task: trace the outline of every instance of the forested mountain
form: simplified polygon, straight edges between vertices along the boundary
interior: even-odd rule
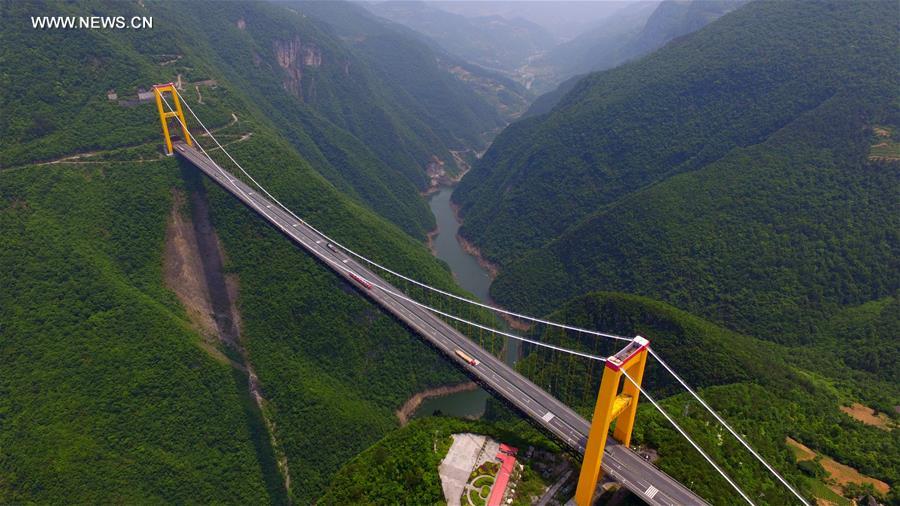
[[[634,3],[622,9],[603,22],[572,40],[556,47],[533,63],[544,77],[534,85],[541,89],[560,83],[557,89],[544,94],[534,104],[527,114],[532,115],[546,113],[589,72],[609,69],[652,52],[677,38],[697,30],[741,5],[746,0],[666,0],[662,2],[643,1]]]
[[[807,342],[824,317],[841,307],[861,304],[893,294],[900,285],[898,189],[900,174],[889,158],[868,158],[875,125],[897,125],[897,6],[890,2],[753,2],[642,60],[584,78],[550,113],[513,124],[498,139],[455,194],[466,220],[461,232],[502,268],[492,292],[500,302],[531,310],[550,310],[571,296],[602,288],[641,294],[660,299],[743,332],[780,342]]]
[[[421,243],[372,210],[379,210],[414,234],[429,228],[430,217],[416,190],[423,157],[453,144],[425,125],[411,122],[417,116],[383,83],[369,61],[329,33],[329,28],[284,6],[262,3],[132,3],[0,2],[0,212],[0,503],[284,503],[308,504],[321,494],[340,465],[396,426],[394,410],[415,391],[461,379],[458,372],[406,330],[177,158],[163,157],[156,104],[138,100],[138,89],[182,78],[184,98],[241,163],[301,215],[338,238],[403,271],[455,290],[450,274]],[[174,293],[168,272],[202,258],[178,256],[178,230],[205,229],[218,235],[212,248],[225,258],[223,272],[238,315],[199,313]],[[30,15],[82,15],[99,12],[154,17],[153,30],[35,30]],[[239,347],[223,344],[196,320],[234,318],[241,331]],[[248,389],[248,366],[265,400],[260,411]]]
[[[447,138],[463,140],[465,145],[477,149],[484,147],[495,129],[505,126],[507,119],[520,115],[528,105],[529,94],[522,86],[500,73],[487,70],[448,53],[434,40],[409,28],[375,16],[355,3],[311,0],[291,3],[302,12],[325,22],[347,44],[369,59],[385,84],[394,88],[398,97],[409,97],[409,109],[416,111],[431,128]],[[494,107],[485,107],[486,101]]]
[[[395,410],[415,393],[466,378],[422,341],[180,159],[163,155],[157,107],[145,93],[154,83],[177,82],[185,100],[240,162],[290,208],[338,240],[391,268],[460,295],[450,271],[422,243],[434,221],[421,195],[430,163],[453,172],[457,151],[480,150],[524,101],[521,87],[457,59],[413,32],[344,2],[160,2],[0,0],[0,440],[0,504],[338,504],[440,501],[435,459],[451,431],[474,430],[519,444],[554,446],[520,421],[424,420],[399,431]],[[651,337],[655,347],[805,493],[813,486],[781,443],[790,436],[892,485],[896,503],[899,430],[865,425],[840,411],[857,401],[886,412],[896,408],[900,351],[900,205],[897,4],[826,2],[753,2],[639,61],[584,78],[550,112],[512,124],[456,192],[467,222],[462,233],[502,267],[493,291],[499,302],[577,325]],[[782,504],[788,496],[730,442],[723,443],[694,403],[677,391],[659,367],[648,370],[647,386],[763,503]],[[643,403],[635,440],[659,450],[660,466],[719,504],[735,503],[683,441]],[[153,16],[153,30],[39,30],[28,19],[35,14]],[[527,375],[542,370],[564,380],[591,376],[532,353],[517,365]],[[597,387],[578,389],[557,395],[586,414]],[[232,167],[189,115],[192,130],[224,167]],[[593,350],[593,343],[547,333],[539,338]]]
[[[471,87],[437,64],[436,57],[426,46],[385,26],[381,34],[391,41],[366,53],[345,45],[326,24],[304,17],[296,4],[276,5],[264,3],[252,7],[231,1],[215,7],[202,3],[192,6],[192,12],[204,12],[202,19],[185,15],[183,6],[165,5],[153,6],[153,11],[172,18],[171,25],[181,29],[171,37],[182,43],[200,45],[216,58],[215,64],[254,98],[257,105],[316,166],[317,170],[342,191],[352,195],[419,238],[433,227],[433,219],[418,193],[427,186],[426,167],[438,159],[450,173],[456,170],[456,161],[450,150],[480,149],[486,141],[485,132],[504,124],[498,109],[476,94]],[[13,123],[13,135],[0,141],[11,149],[3,165],[18,163],[22,151],[35,152],[26,132],[19,132]],[[209,77],[204,69],[188,68],[179,61],[167,64],[188,81],[199,81]],[[176,41],[158,39],[145,49],[162,54],[179,52],[171,47]],[[360,7],[332,1],[323,7],[364,12]],[[10,87],[10,107],[18,107],[26,101],[12,99],[19,84]],[[44,130],[52,129],[51,114],[39,115]],[[5,117],[4,121],[15,121],[15,108]],[[53,133],[40,141],[52,144]],[[33,91],[27,91],[25,96],[40,96]]]

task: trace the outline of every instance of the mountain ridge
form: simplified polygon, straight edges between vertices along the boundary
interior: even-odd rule
[[[502,268],[491,294],[500,302],[527,310],[546,311],[579,292],[601,288],[639,293],[670,302],[751,334],[798,339],[806,326],[833,303],[859,303],[886,295],[897,282],[889,266],[898,241],[865,220],[880,209],[891,209],[892,170],[879,170],[866,159],[871,139],[871,125],[897,117],[889,84],[898,78],[889,61],[890,5],[873,2],[853,13],[845,4],[821,2],[802,6],[754,1],[644,59],[583,79],[551,113],[514,123],[497,140],[454,194],[465,221],[460,233]],[[807,268],[818,264],[814,242],[823,240],[832,262],[846,253],[864,258],[853,273],[841,270],[838,284],[820,269],[811,288],[792,280],[782,296],[775,296],[788,277],[760,265],[778,266],[776,251]],[[775,219],[794,222],[797,244],[781,242],[752,259],[726,242],[776,228]],[[722,295],[720,281],[759,272],[768,282],[733,285]],[[823,206],[833,194],[862,200],[864,207],[847,209]],[[717,194],[746,204],[727,207],[713,196],[690,188],[688,180],[697,188],[715,188]],[[666,256],[659,241],[668,236],[682,253],[679,257]],[[805,204],[820,214],[801,218],[823,223],[801,224],[799,214]],[[808,186],[785,188],[819,177],[822,187],[815,193]],[[600,217],[616,217],[619,229],[604,227]],[[864,234],[877,242],[854,241],[858,251],[844,245]],[[859,231],[837,225],[847,218],[861,225]],[[890,229],[890,213],[878,222]],[[776,315],[794,305],[796,314]],[[760,41],[759,26],[766,26],[765,41]],[[711,256],[708,240],[722,256]],[[850,291],[846,300],[836,292],[841,288]],[[729,236],[713,228],[728,225]],[[656,208],[645,203],[653,195]],[[761,179],[750,181],[751,171]]]

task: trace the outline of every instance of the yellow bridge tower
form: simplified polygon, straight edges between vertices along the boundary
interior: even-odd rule
[[[627,447],[630,443],[637,407],[640,388],[647,359],[649,340],[637,335],[632,342],[616,354],[608,358],[605,365],[582,465],[575,497],[576,506],[590,506],[601,471],[601,464],[610,426],[616,420],[616,425],[613,435],[614,439]],[[624,374],[635,382],[626,381],[621,385]]]
[[[154,85],[153,88],[160,117],[166,148],[166,155],[170,157],[173,153],[173,148],[168,126],[168,119],[172,117],[177,117],[180,121],[180,126],[183,132],[184,140],[191,147],[193,143],[188,130],[186,121],[174,83],[171,83]],[[174,111],[166,111],[163,106],[163,99],[162,94],[166,92],[170,94],[174,107]]]

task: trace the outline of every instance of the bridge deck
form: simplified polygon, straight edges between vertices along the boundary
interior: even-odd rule
[[[583,453],[590,425],[584,418],[427,310],[376,288],[367,289],[351,277],[351,272],[378,285],[392,287],[385,280],[341,252],[335,252],[327,247],[327,239],[294,218],[230,173],[211,161],[199,151],[181,142],[175,144],[175,151],[301,247],[357,288],[372,300],[416,332],[429,343],[457,363],[471,376],[525,414],[568,446]],[[700,497],[626,447],[609,438],[602,465],[605,473],[626,487],[647,503],[653,505],[707,505]],[[454,352],[458,349],[479,361],[475,366],[468,364]],[[403,293],[399,289],[389,288],[397,293]]]

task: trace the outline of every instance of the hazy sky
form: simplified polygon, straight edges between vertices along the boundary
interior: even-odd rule
[[[642,0],[509,0],[503,1],[481,0],[424,0],[429,3],[447,11],[466,16],[477,16],[498,15],[509,18],[520,17],[543,27],[559,37],[570,38],[630,3]]]

